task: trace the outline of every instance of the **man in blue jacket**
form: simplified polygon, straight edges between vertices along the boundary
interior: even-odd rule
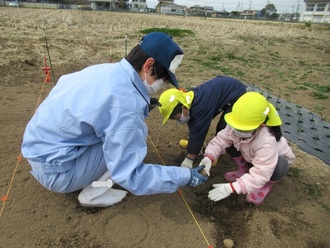
[[[35,114],[27,125],[23,138],[22,153],[31,166],[31,174],[46,188],[57,193],[67,193],[82,189],[78,198],[81,205],[89,207],[105,207],[110,206],[120,201],[126,196],[127,190],[135,195],[144,195],[175,192],[179,187],[187,185],[192,187],[205,182],[208,178],[199,173],[204,168],[190,169],[173,166],[165,166],[154,164],[142,163],[147,153],[147,137],[148,131],[145,119],[150,111],[151,105],[149,94],[156,92],[161,89],[167,80],[174,86],[179,87],[174,73],[183,59],[183,51],[167,34],[160,32],[153,32],[143,37],[138,45],[132,49],[128,55],[119,62],[115,63],[107,63],[91,66],[77,72],[62,76],[47,97],[38,108]],[[126,190],[111,189],[113,183],[117,184]]]
[[[158,111],[164,116],[163,125],[170,119],[173,119],[182,124],[188,123],[189,133],[189,138],[187,148],[187,154],[181,165],[183,167],[192,168],[194,160],[200,152],[202,148],[212,120],[221,113],[222,113],[216,128],[216,133],[225,128],[226,124],[224,117],[226,113],[231,112],[232,106],[240,96],[246,93],[246,86],[238,80],[227,76],[218,76],[186,92],[184,90],[170,89],[162,93],[159,99],[161,106]],[[227,148],[227,152],[234,158],[241,156],[234,147]],[[208,170],[210,165],[206,165]]]

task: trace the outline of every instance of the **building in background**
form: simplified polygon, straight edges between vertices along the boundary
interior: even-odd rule
[[[304,0],[305,4],[305,9],[301,14],[299,20],[300,21],[306,22],[325,23],[330,23],[330,1],[314,0]]]
[[[212,13],[214,13],[214,8],[211,6],[204,6],[204,14],[207,16],[211,16]]]
[[[90,2],[90,7],[94,10],[104,10],[106,9],[111,10],[115,8],[115,0],[88,0],[88,2]]]
[[[88,4],[93,10],[116,10],[121,9],[128,10],[130,7],[129,0],[85,0],[87,1],[82,1],[83,4],[81,5],[85,5],[87,8]]]
[[[242,19],[254,19],[256,14],[259,11],[255,10],[247,9],[249,10],[243,10],[240,14],[240,15]]]
[[[193,15],[204,15],[204,8],[202,6],[198,5],[193,5],[195,6],[190,7],[190,14]]]
[[[130,5],[131,11],[136,12],[147,12],[147,5],[146,0],[131,0],[130,3],[131,7]]]
[[[173,14],[180,15],[184,14],[182,6],[174,4],[175,3],[171,3],[169,4],[165,4],[161,6],[160,7],[160,14]]]

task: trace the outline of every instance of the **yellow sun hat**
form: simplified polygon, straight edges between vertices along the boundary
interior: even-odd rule
[[[237,130],[245,131],[249,131],[257,129],[261,124],[265,122],[267,116],[268,118],[266,125],[269,126],[278,126],[282,124],[281,119],[277,111],[273,105],[269,102],[268,102],[264,96],[257,92],[247,92],[238,99],[234,104],[231,112],[225,115],[225,120],[228,125]]]
[[[173,88],[172,88],[163,92],[160,96],[159,100],[158,101],[162,104],[159,108],[160,113],[161,113],[164,118],[162,125],[164,125],[168,120],[174,109],[177,105],[179,103],[183,104],[187,109],[190,109],[191,103],[194,97],[194,95],[193,91],[191,91],[185,92],[181,90]]]

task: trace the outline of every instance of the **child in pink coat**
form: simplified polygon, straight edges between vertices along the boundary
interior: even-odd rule
[[[287,142],[287,141],[282,135],[280,127],[282,123],[280,118],[274,106],[266,100],[266,98],[257,92],[249,92],[241,96],[233,106],[232,112],[225,115],[225,120],[227,124],[226,128],[219,132],[209,143],[205,151],[204,157],[200,164],[205,165],[208,174],[213,161],[226,152],[226,148],[234,145],[240,155],[236,158],[238,167],[236,171],[225,173],[225,180],[230,183],[213,184],[214,189],[209,192],[208,197],[214,201],[218,201],[228,197],[231,193],[243,194],[247,194],[246,200],[256,205],[260,205],[271,190],[274,183],[283,179],[286,175],[289,169],[289,164],[296,158]]]

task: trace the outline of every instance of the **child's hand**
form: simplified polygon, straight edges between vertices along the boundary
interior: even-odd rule
[[[210,175],[210,169],[212,165],[212,162],[210,158],[208,157],[204,157],[201,161],[199,165],[199,166],[204,165],[205,167],[204,171],[206,172],[209,177]]]
[[[223,199],[227,197],[232,193],[236,192],[232,184],[228,183],[225,183],[221,184],[215,184],[213,185],[214,189],[210,191],[209,190],[208,197],[209,199],[214,201],[218,201]]]

